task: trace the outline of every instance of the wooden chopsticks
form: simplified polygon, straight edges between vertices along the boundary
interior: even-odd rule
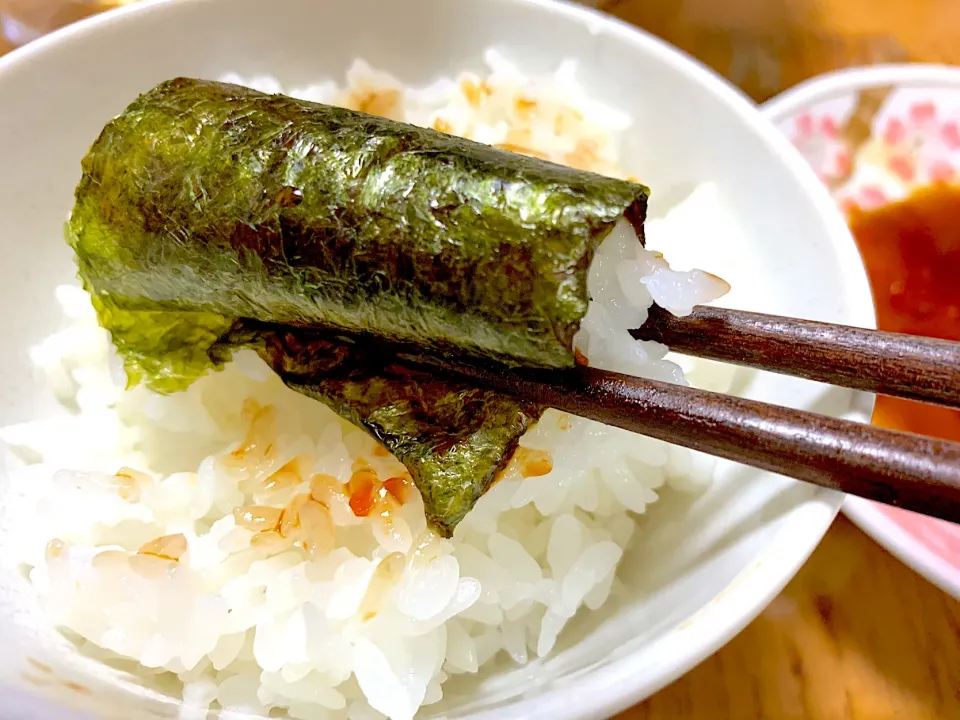
[[[943,340],[698,305],[690,316],[676,317],[654,305],[646,324],[630,333],[637,339],[662,342],[676,352],[805,378],[843,387],[952,406],[960,407],[960,343]]]
[[[709,454],[851,494],[960,523],[960,443],[891,430],[721,394],[584,367],[558,371],[513,370],[421,358],[415,361],[434,372],[455,376],[498,391]],[[654,307],[647,322],[632,333],[637,339],[661,341],[674,351],[868,391],[960,407],[960,343],[698,305],[689,317],[677,317]]]
[[[712,392],[584,367],[566,371],[509,371],[469,365],[427,363],[433,371],[456,376],[482,386],[665,441],[797,479],[954,522],[960,522],[960,443],[905,433]]]

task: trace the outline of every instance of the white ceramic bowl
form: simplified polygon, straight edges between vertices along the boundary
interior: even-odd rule
[[[899,199],[936,178],[960,178],[960,138],[956,132],[960,118],[960,69],[955,67],[913,64],[855,68],[818,76],[773,99],[764,106],[763,113],[790,137],[816,170],[828,180],[835,167],[838,154],[851,153],[834,135],[833,128],[839,127],[851,113],[859,93],[879,88],[891,88],[872,122],[870,137],[858,154],[857,168],[849,180],[836,188],[834,195],[840,206],[851,203],[869,207]],[[898,558],[955,598],[960,598],[960,526],[850,496],[842,509],[855,523]]]
[[[482,50],[494,45],[529,71],[551,71],[564,56],[578,58],[584,83],[599,99],[631,112],[636,122],[623,147],[623,165],[654,187],[654,209],[698,181],[715,181],[741,227],[730,239],[689,238],[675,251],[730,280],[736,288],[728,303],[775,313],[870,326],[874,318],[863,270],[840,214],[799,155],[746,99],[705,69],[659,41],[631,27],[578,6],[543,0],[408,0],[388,3],[377,0],[190,0],[168,4],[152,2],[87,21],[43,39],[0,61],[0,273],[0,301],[7,310],[0,323],[0,425],[54,413],[54,403],[33,380],[25,350],[53,328],[59,316],[52,299],[53,287],[74,277],[71,257],[61,237],[82,155],[103,124],[140,92],[176,74],[217,78],[230,69],[246,76],[268,71],[292,86],[322,76],[339,77],[358,55],[412,83],[479,65]],[[839,495],[725,463],[710,491],[691,503],[661,503],[644,521],[620,574],[631,593],[629,600],[582,618],[563,634],[558,650],[545,661],[485,678],[444,711],[449,718],[582,718],[609,715],[651,694],[715,651],[753,618],[784,586],[820,540],[842,501]],[[5,682],[110,718],[176,717],[174,704],[143,689],[135,680],[82,658],[42,621],[16,562],[16,539],[4,533],[0,515],[0,672]],[[743,395],[839,415],[850,410],[854,395],[798,380],[752,373],[744,376]],[[37,686],[37,661],[52,669]]]

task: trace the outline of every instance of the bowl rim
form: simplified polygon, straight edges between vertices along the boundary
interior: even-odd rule
[[[790,536],[781,531],[721,592],[692,616],[644,649],[657,655],[659,662],[638,681],[633,652],[581,674],[532,697],[520,696],[496,708],[469,714],[474,720],[549,716],[557,720],[576,720],[587,717],[608,717],[634,705],[677,679],[722,647],[751,622],[782,591],[818,545],[840,509],[844,495],[817,487],[808,499],[794,509]],[[690,79],[704,91],[712,94],[745,123],[790,173],[813,204],[842,266],[865,272],[846,224],[828,193],[801,155],[747,96],[695,58],[638,27],[572,0],[499,0],[505,3],[535,7],[544,12],[567,18],[597,34],[606,33],[641,50]],[[0,76],[65,41],[75,41],[104,26],[143,21],[152,14],[190,3],[218,2],[222,0],[144,0],[84,19],[42,37],[0,58]],[[874,320],[871,302],[857,304],[855,322],[873,326]],[[696,617],[698,628],[678,643],[676,635]]]
[[[888,64],[847,68],[816,76],[788,90],[763,104],[761,112],[773,122],[783,122],[813,106],[867,88],[889,85],[899,88],[917,88],[960,91],[960,67],[919,63],[915,64]],[[877,543],[899,560],[936,586],[956,598],[960,598],[960,572],[918,542],[871,502],[851,495],[844,503],[842,512]]]
[[[761,104],[761,112],[773,122],[783,121],[786,116],[798,113],[807,105],[823,102],[840,97],[854,90],[885,85],[894,85],[901,88],[933,88],[941,85],[945,89],[960,89],[960,67],[937,64],[911,63],[899,63],[845,68],[817,75],[796,85]]]

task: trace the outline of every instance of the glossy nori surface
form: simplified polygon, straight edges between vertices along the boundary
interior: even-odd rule
[[[544,408],[429,372],[405,355],[365,338],[353,338],[312,331],[259,328],[235,330],[236,340],[256,349],[292,389],[324,402],[343,417],[368,431],[406,465],[423,497],[427,516],[434,528],[447,536],[495,480],[498,472],[504,468],[523,433],[537,420]]]
[[[414,344],[424,352],[453,353],[498,365],[561,368],[574,366],[572,339],[587,308],[586,275],[595,250],[619,218],[626,216],[641,234],[648,190],[640,185],[567,168],[432,131],[360,113],[218,83],[182,78],[165,82],[139,98],[105,128],[86,157],[67,236],[77,255],[80,277],[124,359],[131,384],[143,381],[159,392],[179,391],[208,370],[221,366],[240,343],[261,344],[249,331],[257,325],[342,332],[378,341]],[[291,383],[374,433],[408,465],[421,464],[418,480],[434,520],[451,528],[486,488],[536,414],[503,397],[414,374],[376,369],[353,356],[352,368]],[[447,432],[474,450],[468,456],[449,450],[462,445],[430,437]]]

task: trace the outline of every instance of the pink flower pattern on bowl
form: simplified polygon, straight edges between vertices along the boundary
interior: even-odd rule
[[[882,142],[886,149],[886,168],[906,184],[913,185],[953,180],[957,176],[956,169],[949,159],[950,154],[960,148],[960,130],[955,120],[943,120],[938,117],[936,105],[931,101],[910,105],[904,118],[897,116],[889,118],[881,134]]]
[[[823,181],[828,182],[833,178],[840,177],[848,173],[850,169],[851,158],[849,150],[840,136],[840,125],[837,118],[828,114],[818,115],[804,113],[796,118],[791,140],[804,156]]]
[[[851,97],[843,105],[833,102],[803,112],[781,126],[793,143],[824,182],[834,188],[834,196],[843,211],[848,213],[855,207],[866,210],[873,209],[908,195],[913,189],[936,182],[960,179],[960,108],[943,110],[931,99],[900,99],[895,91],[875,119],[870,139],[853,154],[842,136],[841,129],[854,108],[855,98]]]
[[[856,209],[865,210],[877,209],[891,202],[894,198],[879,184],[864,183],[835,194],[835,198],[842,212],[847,216]]]
[[[960,572],[960,526],[944,521],[935,521],[925,516],[908,512],[887,506],[879,505],[880,511],[929,551],[934,554],[952,561],[955,568]]]

